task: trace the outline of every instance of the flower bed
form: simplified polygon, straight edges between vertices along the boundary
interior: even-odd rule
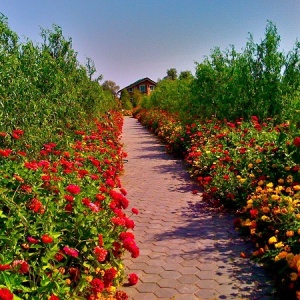
[[[36,160],[28,160],[26,153],[30,147],[23,149],[0,149],[1,179],[0,191],[1,195],[0,212],[1,235],[0,244],[0,299],[10,300],[25,299],[127,299],[127,294],[117,290],[124,279],[122,257],[125,251],[129,251],[132,257],[138,257],[139,251],[132,233],[127,231],[134,228],[134,223],[125,211],[129,205],[125,190],[122,188],[119,176],[123,169],[123,159],[126,155],[118,141],[122,126],[122,116],[118,113],[111,112],[99,120],[95,120],[90,132],[69,129],[61,133],[61,138],[68,140],[68,148],[60,148],[57,144],[49,142],[45,143]],[[0,132],[1,138],[21,140],[24,132],[19,129],[12,132]],[[132,284],[137,281],[133,273],[129,278]],[[130,214],[137,212],[134,208]]]
[[[300,138],[295,134],[288,124],[273,126],[271,122],[261,123],[256,117],[252,117],[251,122],[245,122],[241,119],[234,122],[230,122],[213,119],[202,122],[196,120],[184,125],[175,115],[157,110],[143,110],[138,112],[137,117],[142,123],[156,133],[166,144],[167,149],[181,152],[190,166],[190,174],[204,189],[203,198],[237,213],[234,226],[253,241],[255,249],[252,256],[270,270],[279,284],[279,290],[283,289],[291,298],[300,297],[300,174]]]

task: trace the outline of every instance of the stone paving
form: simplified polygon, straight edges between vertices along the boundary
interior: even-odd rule
[[[261,299],[265,300],[275,299],[271,281],[260,267],[248,259],[239,257],[241,252],[250,253],[252,245],[244,242],[233,228],[233,216],[223,213],[218,213],[210,209],[206,204],[201,201],[201,193],[193,194],[193,189],[200,189],[190,180],[183,161],[165,153],[164,147],[155,136],[142,127],[135,118],[125,117],[122,138],[128,157],[122,182],[123,187],[127,190],[130,207],[135,207],[139,210],[139,214],[131,217],[135,222],[134,232],[140,251],[140,256],[134,260],[128,255],[125,260],[126,274],[135,273],[140,277],[137,285],[121,288],[134,300],[171,299],[178,300],[209,299]]]

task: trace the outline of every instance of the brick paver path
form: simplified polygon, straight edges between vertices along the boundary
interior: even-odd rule
[[[129,295],[130,299],[138,300],[167,299],[183,300],[204,299],[275,299],[272,295],[272,286],[261,268],[250,261],[240,257],[240,251],[249,252],[252,245],[243,242],[233,228],[233,216],[224,213],[220,214],[209,209],[201,200],[201,194],[194,195],[192,191],[195,187],[190,179],[182,161],[175,158],[165,153],[164,147],[155,136],[142,127],[135,118],[125,117],[122,140],[125,150],[128,154],[128,161],[125,165],[125,173],[122,179],[123,186],[128,192],[127,196],[130,201],[130,207],[136,207],[140,213],[132,217],[136,225],[134,231],[137,243],[140,249],[140,256],[132,260],[129,255],[125,260],[126,273],[137,273],[140,279],[137,285],[121,288]]]

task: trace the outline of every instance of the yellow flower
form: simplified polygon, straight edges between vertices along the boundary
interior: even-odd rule
[[[285,183],[284,182],[284,179],[278,179],[278,183],[281,184]]]
[[[271,182],[267,184],[266,183],[266,187],[270,188],[274,188],[272,187],[274,186],[272,182]]]
[[[240,184],[241,183],[243,183],[247,180],[243,178],[239,179]]]
[[[270,218],[268,216],[264,215],[261,217],[262,222],[263,221],[270,221]]]
[[[300,185],[296,185],[293,187],[294,191],[296,191],[300,190]]]
[[[241,176],[239,175],[236,176],[237,179],[241,179]]]
[[[255,162],[258,164],[262,162],[262,160],[258,158],[258,160],[257,158]]]
[[[87,282],[91,282],[93,280],[93,276],[87,276],[86,279]]]
[[[249,176],[251,178],[255,178],[255,175],[252,173],[250,173]]]
[[[292,175],[288,175],[286,180],[288,183],[292,183],[293,181],[293,176]]]
[[[248,166],[249,169],[252,169],[253,168],[253,164],[251,163],[249,163]]]
[[[275,201],[278,201],[280,198],[280,196],[276,194],[275,194],[271,196],[271,199]]]
[[[289,165],[288,167],[287,165],[285,168],[286,171],[289,171],[290,169]]]
[[[271,236],[273,237],[269,238],[268,243],[271,244],[277,243],[277,238],[275,236]]]
[[[280,248],[284,247],[284,246],[283,242],[277,242],[279,243],[275,243],[275,248],[278,248],[276,249]]]

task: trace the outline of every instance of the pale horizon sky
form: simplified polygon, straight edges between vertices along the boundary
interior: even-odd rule
[[[259,43],[263,38],[268,19],[274,22],[281,37],[281,47],[286,53],[292,49],[300,34],[300,1],[296,0],[198,0],[45,0],[0,0],[0,12],[7,17],[10,28],[17,33],[21,40],[27,38],[35,42],[41,42],[40,33],[40,28],[51,29],[53,24],[60,26],[66,38],[72,38],[73,48],[77,53],[79,62],[84,65],[87,57],[92,58],[97,69],[97,75],[103,74],[103,80],[113,80],[122,88],[141,78],[148,77],[155,81],[164,77],[168,68],[176,68],[178,72],[188,70],[195,74],[195,62],[201,62],[215,46],[224,50],[233,44],[238,52],[245,47],[249,33],[253,34],[254,41]]]

